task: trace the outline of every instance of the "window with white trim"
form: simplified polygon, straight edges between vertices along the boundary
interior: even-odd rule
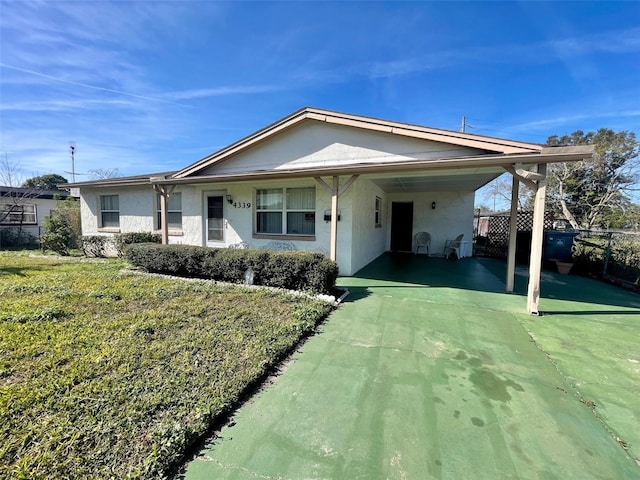
[[[119,228],[119,195],[100,195],[100,227],[105,228]]]
[[[304,187],[300,188],[280,188],[256,189],[256,233],[263,234],[310,235],[315,235],[315,187]]]
[[[381,227],[382,225],[382,199],[376,195],[375,200],[375,210],[374,208],[375,216],[375,227]]]
[[[167,198],[167,214],[168,230],[182,230],[182,210],[181,193],[174,193]],[[160,194],[157,194],[156,203],[157,207],[156,214],[156,221],[157,229],[161,229],[162,226],[161,221],[161,201]]]
[[[0,223],[4,224],[19,225],[37,225],[36,204],[30,204],[8,203],[0,204]]]

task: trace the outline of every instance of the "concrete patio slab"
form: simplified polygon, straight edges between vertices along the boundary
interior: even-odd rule
[[[339,279],[353,294],[297,353],[285,372],[238,411],[231,422],[193,459],[180,479],[316,478],[341,479],[584,478],[640,478],[640,468],[634,460],[640,428],[640,401],[624,391],[637,385],[637,334],[640,312],[633,303],[638,298],[589,280],[550,274],[542,291],[563,298],[571,295],[571,281],[587,282],[591,289],[617,299],[589,303],[552,298],[541,305],[556,313],[541,318],[524,315],[524,296],[505,294],[500,264],[467,259],[455,262],[434,258],[384,255],[354,277]],[[608,343],[597,358],[589,343],[602,344],[598,337],[609,334],[623,345],[619,364],[608,365]],[[617,390],[597,387],[613,380],[622,382]],[[614,437],[634,439],[627,451]],[[585,392],[595,398],[596,407],[585,401]],[[610,426],[626,416],[629,425]]]

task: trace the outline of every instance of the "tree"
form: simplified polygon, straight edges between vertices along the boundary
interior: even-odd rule
[[[106,179],[115,178],[120,176],[118,168],[113,168],[109,169],[97,168],[99,169],[94,169],[88,170],[94,180],[99,180]]]
[[[0,163],[0,183],[2,186],[9,187],[0,199],[0,223],[7,221],[11,215],[18,214],[22,215],[25,203],[36,195],[32,188],[22,189],[16,188],[20,181],[19,168],[19,163],[15,162],[10,162],[6,153]],[[21,236],[22,223],[16,225],[18,228],[18,236]]]
[[[497,211],[501,210],[498,206],[511,205],[512,183],[512,175],[503,174],[488,184],[483,188],[484,194],[482,199],[486,202],[492,202],[493,207],[492,211]],[[530,202],[529,200],[532,194],[532,190],[520,182],[519,187],[517,203],[518,210],[524,210]]]
[[[23,188],[32,188],[38,190],[59,190],[58,184],[68,183],[68,180],[60,175],[56,174],[47,174],[44,175],[33,177],[26,180],[22,185]]]
[[[68,255],[71,249],[78,248],[80,241],[80,214],[79,201],[69,196],[67,199],[59,203],[57,208],[50,213],[52,214],[44,219],[45,232],[41,235],[40,242],[42,250],[51,250],[61,255]]]
[[[632,206],[629,195],[636,186],[639,178],[640,168],[640,146],[633,132],[623,131],[617,132],[603,128],[595,132],[585,133],[579,130],[571,134],[560,137],[554,135],[548,138],[547,145],[554,146],[595,145],[594,158],[576,162],[552,164],[549,169],[547,180],[548,186],[548,201],[552,209],[561,214],[573,227],[590,229],[596,226],[609,226],[610,220]]]

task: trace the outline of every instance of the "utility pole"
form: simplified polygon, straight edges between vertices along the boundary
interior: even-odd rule
[[[77,182],[76,181],[75,166],[75,146],[74,142],[70,142],[70,151],[72,163],[72,175],[73,183]]]
[[[461,126],[461,130],[459,130],[463,133],[465,133],[466,127],[466,117],[464,116],[462,116]]]

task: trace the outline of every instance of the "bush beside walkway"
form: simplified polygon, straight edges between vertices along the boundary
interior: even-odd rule
[[[330,294],[335,285],[338,274],[337,264],[319,253],[295,251],[289,252],[248,249],[222,249],[182,245],[131,244],[125,250],[126,257],[132,264],[151,272],[212,279],[233,283],[244,283],[248,281],[252,284],[319,293]]]

